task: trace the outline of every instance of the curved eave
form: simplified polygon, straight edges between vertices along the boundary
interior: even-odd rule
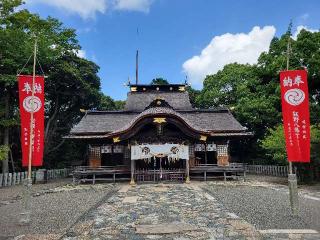
[[[166,121],[169,122],[173,120],[174,119],[181,123],[189,130],[195,133],[199,134],[208,135],[208,137],[210,133],[209,131],[205,131],[198,129],[195,128],[190,124],[182,117],[176,114],[170,113],[149,113],[151,114],[147,114],[140,116],[131,123],[130,125],[119,131],[114,132],[109,135],[112,136],[116,136],[124,134],[134,130],[135,127],[141,122],[146,119],[152,120],[151,123],[155,117],[156,118],[160,117],[166,118]]]
[[[209,135],[211,137],[252,137],[254,134],[251,132],[210,132]],[[69,135],[62,137],[65,139],[104,139],[111,138],[116,135],[112,134],[114,135],[108,134],[101,134],[97,135]]]
[[[106,135],[68,135],[66,136],[62,137],[65,139],[104,139],[110,137]]]
[[[211,131],[210,136],[215,137],[223,137],[228,136],[243,137],[247,136],[248,137],[252,137],[254,134],[251,132],[212,132]]]

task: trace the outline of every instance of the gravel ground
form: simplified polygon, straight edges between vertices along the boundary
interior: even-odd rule
[[[32,186],[32,195],[31,208],[32,212],[31,219],[31,225],[27,226],[19,225],[20,213],[22,212],[24,204],[22,200],[23,192],[23,187],[19,186],[4,189],[0,189],[0,214],[1,218],[0,225],[0,239],[9,239],[14,236],[25,234],[60,234],[65,230],[81,216],[98,202],[111,191],[118,187],[110,183],[102,185],[98,184],[94,185],[82,185],[75,187],[69,184],[67,184],[70,180],[58,182]]]
[[[17,185],[13,187],[6,187],[0,188],[0,206],[2,201],[13,201],[22,197],[22,193],[24,189],[24,185]],[[32,187],[32,191],[35,192],[43,191],[68,184],[72,183],[72,179],[66,178],[62,179],[58,179],[53,181],[51,181],[45,184],[34,184]]]
[[[260,235],[252,225],[239,218],[235,218],[226,211],[215,199],[200,188],[196,182],[189,184],[143,184],[133,187],[125,186],[91,211],[75,225],[65,234],[63,239],[67,240],[86,239],[93,239],[97,240],[108,239],[150,240],[154,239],[163,240],[207,240],[211,239],[222,240],[231,240],[250,239],[261,240]]]
[[[113,193],[126,184],[113,184],[79,185],[75,187],[71,185],[71,179],[66,179],[32,186],[32,224],[27,227],[18,224],[23,207],[23,186],[18,186],[0,189],[0,240],[11,239],[16,236],[28,233],[23,239],[51,240],[65,232],[69,233],[75,226],[81,226],[91,214],[95,213],[107,221],[113,219],[110,223],[120,221],[116,227],[127,227],[120,222],[125,218],[120,214],[112,214],[106,218],[95,209],[112,207],[114,203],[119,205],[119,211],[123,210],[120,202],[109,202],[114,198],[129,196],[139,196],[143,203],[137,210],[145,212],[146,198],[155,203],[155,209],[159,208],[159,216],[176,217],[175,212],[169,212],[170,208],[182,208],[177,210],[183,218],[189,219],[181,213],[184,208],[178,204],[182,203],[186,204],[190,200],[188,214],[196,214],[189,218],[201,225],[202,221],[207,223],[208,219],[201,215],[212,213],[216,214],[220,220],[232,221],[224,217],[225,207],[229,213],[235,213],[240,217],[239,222],[243,219],[261,229],[314,229],[320,231],[320,185],[308,186],[299,186],[301,210],[299,217],[294,217],[290,214],[289,199],[285,178],[281,178],[254,176],[248,176],[248,182],[230,181],[226,183],[217,181],[209,182],[194,182],[190,185],[177,185],[170,191],[158,189],[151,185],[145,185],[135,188],[128,188],[128,192]],[[216,200],[210,199],[201,189],[206,189]],[[195,200],[189,198],[193,193],[201,203],[195,204]],[[220,224],[222,228],[234,226],[230,223]],[[230,231],[236,239],[240,236],[234,230]],[[199,187],[199,191],[191,188],[194,184]],[[300,238],[303,239],[320,239],[319,237],[312,236],[312,238]],[[195,206],[195,211],[189,211],[191,206]],[[280,235],[274,237],[265,239],[279,239]],[[142,220],[147,220],[149,216],[143,216]],[[200,239],[198,236],[190,239]],[[130,211],[135,210],[129,206]],[[98,231],[99,227],[92,230]],[[289,239],[287,236],[281,239]],[[169,194],[166,199],[166,192]],[[172,200],[172,204],[167,205]],[[164,209],[160,209],[163,204]],[[108,210],[108,214],[113,213]],[[141,188],[142,192],[137,190]],[[201,209],[206,207],[210,209]],[[153,239],[154,235],[149,238]],[[38,234],[38,238],[34,237]],[[296,239],[295,235],[292,239]]]
[[[206,190],[230,211],[235,213],[239,216],[255,226],[259,229],[300,229],[304,228],[317,230],[320,231],[320,201],[318,200],[307,199],[304,197],[299,197],[300,205],[300,211],[299,216],[295,217],[291,215],[288,192],[285,189],[283,185],[275,186],[255,186],[235,184],[234,185],[230,184],[225,185],[212,183],[207,183]]]

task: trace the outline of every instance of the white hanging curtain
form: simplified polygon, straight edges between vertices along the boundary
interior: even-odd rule
[[[143,144],[141,145],[132,145],[131,148],[131,160],[146,160],[148,161],[152,159],[150,158],[157,157],[168,157],[168,160],[172,160],[177,161],[175,160],[182,159],[189,160],[189,150],[188,145],[172,144]]]

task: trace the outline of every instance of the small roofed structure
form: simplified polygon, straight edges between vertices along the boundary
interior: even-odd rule
[[[222,172],[225,178],[231,173],[244,172],[244,168],[231,162],[229,151],[230,140],[251,136],[252,134],[236,120],[227,108],[203,109],[194,109],[190,102],[189,95],[184,84],[167,84],[165,85],[129,85],[130,89],[124,109],[120,111],[88,111],[78,124],[74,127],[66,138],[73,139],[79,139],[88,143],[89,157],[87,166],[79,167],[75,174],[78,178],[87,177],[90,172],[94,181],[101,178],[95,178],[99,175],[111,174],[114,180],[118,177],[122,177],[129,173],[132,184],[138,181],[186,180],[190,181],[190,174],[194,173],[194,178],[200,172],[207,179],[207,173]]]

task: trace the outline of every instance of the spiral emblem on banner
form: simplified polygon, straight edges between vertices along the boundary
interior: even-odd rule
[[[305,93],[300,89],[294,88],[296,89],[291,89],[286,92],[284,96],[285,101],[291,105],[293,106],[297,106],[301,104],[304,101],[305,97]]]
[[[31,113],[31,112],[35,113],[35,112],[39,111],[42,105],[40,98],[36,97],[38,96],[31,97],[33,96],[30,96],[26,97],[23,101],[23,107],[26,111]],[[32,103],[33,100],[33,105]]]

